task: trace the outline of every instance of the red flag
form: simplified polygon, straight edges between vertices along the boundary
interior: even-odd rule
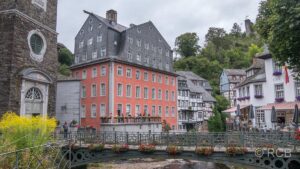
[[[288,69],[286,65],[284,66],[285,74],[285,83],[289,83],[289,80]]]

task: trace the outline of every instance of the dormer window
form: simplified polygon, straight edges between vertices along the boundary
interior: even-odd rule
[[[131,61],[132,59],[132,55],[131,51],[128,51],[127,56],[128,60]]]
[[[88,40],[88,44],[89,46],[93,44],[93,38],[91,38]]]
[[[252,68],[251,70],[247,71],[247,77],[250,77],[254,75],[254,72]]]
[[[141,62],[141,55],[139,54],[137,54],[136,60],[139,62]]]
[[[80,32],[80,34],[81,36],[84,32],[83,28]]]
[[[93,19],[91,17],[89,20],[90,25],[93,21]]]
[[[99,24],[98,27],[98,29],[101,29],[102,25],[103,24]]]
[[[130,44],[133,44],[133,38],[132,37],[128,37],[128,40]]]
[[[93,31],[93,25],[90,25],[90,29],[89,27],[90,31]]]
[[[141,40],[137,40],[137,46],[140,47],[141,47]]]
[[[102,35],[98,35],[97,38],[97,42],[99,42],[97,43],[102,42]]]
[[[137,32],[140,33],[141,33],[141,32],[140,28],[137,28]]]
[[[79,48],[83,48],[84,44],[84,42],[82,40],[79,44]]]

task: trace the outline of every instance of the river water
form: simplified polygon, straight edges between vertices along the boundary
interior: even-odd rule
[[[196,161],[184,160],[180,159],[156,160],[148,158],[144,159],[135,159],[123,161],[117,161],[106,163],[92,164],[88,166],[88,169],[253,169],[252,167],[240,166],[235,166],[234,164],[230,166],[227,166],[223,164],[218,164],[209,162],[201,161]]]

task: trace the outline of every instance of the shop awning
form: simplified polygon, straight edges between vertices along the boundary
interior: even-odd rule
[[[228,109],[223,111],[223,112],[228,113],[232,113],[237,111],[237,107],[232,107]],[[240,105],[240,108],[241,110],[250,106],[251,105]]]
[[[274,106],[276,110],[294,110],[296,103],[299,107],[300,106],[300,102],[286,102],[282,103],[274,103],[268,104],[259,108],[258,110],[271,110],[273,106]]]

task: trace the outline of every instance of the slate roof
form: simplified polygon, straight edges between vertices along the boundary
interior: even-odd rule
[[[250,83],[265,82],[266,82],[266,78],[265,67],[263,67],[265,66],[261,67],[259,71],[254,75],[245,79],[245,80],[236,86],[236,88],[239,87],[246,85]]]
[[[91,12],[85,11],[84,9],[84,12],[94,16],[102,22],[106,24],[108,27],[113,29],[119,32],[122,32],[126,30],[127,29],[128,29],[127,27],[120,24],[119,23],[111,22],[105,18],[102,17],[98,15]]]
[[[242,75],[246,75],[246,71],[243,69],[224,69],[224,71],[228,76],[237,75],[241,76]]]
[[[190,71],[176,71],[177,74],[180,75],[177,80],[186,80],[187,82],[188,89],[192,92],[197,93],[202,93],[203,101],[206,102],[216,102],[215,98],[211,96],[211,94],[206,90],[208,89],[212,89],[207,80],[201,77]],[[206,86],[197,86],[190,80],[200,80],[204,82],[205,82]]]
[[[207,80],[201,77],[190,71],[177,71],[175,72],[181,76],[183,76],[189,79],[197,80],[206,81],[207,81]]]

